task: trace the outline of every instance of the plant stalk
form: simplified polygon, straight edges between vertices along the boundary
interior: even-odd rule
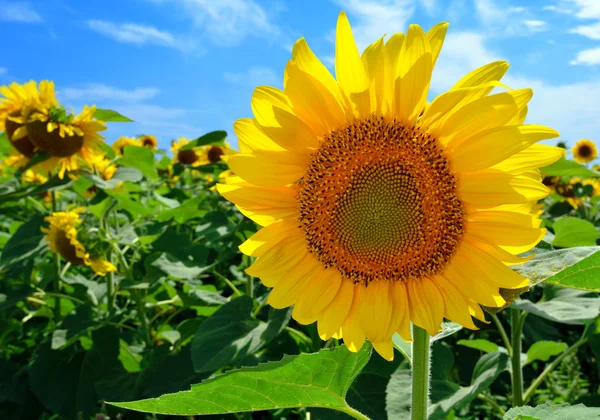
[[[53,257],[54,257],[54,266],[55,270],[54,285],[55,292],[60,295],[61,291],[61,270],[60,257],[58,253],[55,253]],[[61,317],[61,301],[59,297],[55,297],[54,306],[54,314],[55,322],[58,323]],[[51,191],[52,213],[57,212],[57,206],[56,193],[55,191]]]
[[[427,420],[428,412],[428,403],[430,367],[430,336],[427,331],[413,324],[413,328],[412,365],[412,393],[411,416],[411,420]]]
[[[507,350],[509,356],[512,356],[512,346],[505,329],[504,328],[500,320],[496,314],[492,314],[491,316],[493,320],[496,325],[501,336],[503,342]]]
[[[523,406],[523,386],[522,373],[521,358],[522,344],[521,339],[522,329],[526,314],[521,314],[520,310],[516,308],[511,308],[511,346],[512,350],[511,359],[512,385],[513,407]]]

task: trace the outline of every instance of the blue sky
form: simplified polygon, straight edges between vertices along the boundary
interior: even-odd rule
[[[250,100],[253,89],[260,84],[282,87],[283,69],[296,39],[304,36],[315,53],[333,70],[333,37],[337,16],[341,10],[347,11],[359,47],[363,48],[383,34],[404,31],[409,23],[417,23],[427,29],[439,21],[450,21],[450,30],[433,76],[431,96],[441,93],[471,69],[497,59],[505,59],[512,65],[504,82],[514,88],[531,87],[535,90],[527,122],[549,125],[561,132],[562,139],[570,144],[581,138],[594,138],[600,131],[600,6],[600,0],[303,0],[40,0],[34,1],[0,0],[0,39],[4,40],[0,62],[0,84],[47,79],[54,80],[62,102],[79,110],[85,104],[114,109],[136,121],[129,124],[111,124],[105,135],[109,144],[120,135],[155,134],[163,148],[168,148],[171,139],[183,136],[193,138],[219,128],[228,131],[230,143],[237,144],[231,127],[236,118],[251,117]]]

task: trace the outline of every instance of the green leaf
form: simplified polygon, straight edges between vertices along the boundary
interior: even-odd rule
[[[104,193],[114,198],[118,201],[118,208],[124,210],[128,212],[135,218],[142,216],[147,216],[151,214],[152,210],[138,202],[134,200],[126,193],[118,191],[112,190],[104,190]]]
[[[569,247],[586,246],[592,246],[596,245],[596,241],[600,236],[600,232],[588,221],[573,217],[566,217],[558,220],[554,223],[553,227],[555,231],[555,237],[553,241],[553,246],[565,248]]]
[[[58,328],[53,331],[52,335],[51,348],[55,350],[64,348],[68,346],[78,339],[79,335],[87,331],[94,323],[92,319],[92,307],[88,304],[84,304],[77,307],[75,313],[68,315],[61,323]]]
[[[575,325],[583,325],[596,318],[600,311],[600,299],[598,295],[588,296],[589,292],[570,289],[559,289],[552,300],[535,303],[525,299],[517,299],[510,305],[532,313],[543,318],[559,323]]]
[[[430,416],[430,420],[441,419],[445,419],[448,414],[451,410],[457,410],[463,407],[476,398],[478,394],[490,387],[494,380],[507,368],[508,356],[505,352],[499,352],[490,353],[485,355],[479,359],[474,369],[472,379],[471,385],[466,387],[461,387],[449,396],[437,402],[431,406],[429,412]]]
[[[180,149],[183,150],[187,150],[196,147],[207,145],[222,145],[227,136],[227,132],[225,131],[220,130],[216,131],[210,132],[192,141]]]
[[[158,180],[158,175],[155,166],[155,157],[153,151],[145,147],[129,145],[124,148],[124,154],[118,161],[120,165],[137,168],[145,177],[153,181]]]
[[[598,251],[563,270],[553,276],[546,279],[546,283],[552,284],[558,286],[596,292],[600,292],[600,249]],[[591,247],[598,250],[599,247]]]
[[[496,344],[484,339],[475,339],[471,340],[458,340],[457,344],[482,351],[486,353],[491,353],[499,350],[499,346]]]
[[[589,169],[582,165],[576,163],[576,162],[562,158],[558,161],[548,166],[539,169],[544,175],[549,176],[572,176],[592,178],[600,176],[600,174]]]
[[[135,122],[128,118],[113,110],[103,109],[97,108],[93,116],[97,119],[106,122]]]
[[[126,181],[134,182],[138,182],[143,178],[142,172],[138,169],[134,167],[118,167],[115,172],[113,176],[110,180],[105,180],[97,175],[88,172],[84,173],[87,179],[88,179],[95,185],[99,188],[104,189],[112,189],[116,188],[119,184]]]
[[[566,343],[563,343],[551,341],[538,341],[531,346],[527,352],[527,359],[524,365],[531,363],[537,360],[548,361],[550,357],[555,356],[563,352],[568,346]]]
[[[210,266],[198,265],[196,262],[187,260],[182,260],[166,252],[151,254],[145,261],[145,265],[150,272],[152,266],[157,268],[166,274],[179,279],[190,280],[196,278],[202,273],[210,269]]]
[[[590,420],[596,418],[600,418],[600,408],[594,407],[589,408],[582,404],[573,405],[565,404],[552,404],[549,400],[545,404],[534,407],[529,406],[515,407],[507,411],[502,420],[517,420],[521,419],[542,420]]]
[[[358,353],[352,353],[343,346],[331,350],[325,349],[317,353],[294,356],[285,356],[281,361],[261,364],[256,367],[231,371],[193,386],[190,391],[164,395],[158,398],[124,403],[108,403],[113,405],[138,411],[161,414],[190,416],[205,414],[220,414],[266,410],[278,408],[319,407],[343,411],[353,411],[345,401],[345,396],[351,384],[370,359],[371,347],[366,344]]]
[[[251,317],[251,313],[253,305],[252,299],[247,296],[243,296],[224,305],[214,314],[202,323],[196,333],[192,342],[192,359],[196,372],[211,372],[225,366],[244,359],[251,355],[274,339],[289,322],[290,314],[288,310],[271,310],[269,322],[262,322]]]
[[[13,149],[12,143],[10,141],[6,133],[1,133],[0,136],[0,154],[4,155],[8,155]]]
[[[10,265],[17,264],[34,257],[42,252],[46,247],[44,239],[44,234],[40,231],[43,221],[43,216],[34,216],[22,225],[18,229],[9,240],[4,247],[0,256],[0,265]]]
[[[460,324],[454,322],[448,321],[450,322],[443,322],[441,326],[442,331],[431,337],[431,343],[441,340],[445,338],[454,334],[459,331],[463,328]]]
[[[577,247],[552,251],[546,251],[542,249],[536,249],[537,254],[535,258],[523,264],[510,266],[513,270],[530,279],[531,285],[536,285],[548,279],[555,277],[564,270],[576,264],[580,261],[587,258],[591,255],[600,251],[600,247]],[[575,279],[569,278],[569,282],[576,283]],[[559,277],[552,280],[555,281],[561,281]]]
[[[200,207],[206,198],[203,196],[199,196],[192,199],[187,200],[179,206],[172,209],[162,211],[156,215],[155,221],[164,222],[173,218],[176,222],[181,224],[195,218],[200,218],[204,216],[208,213],[208,209]]]
[[[388,419],[406,419],[410,418],[411,392],[411,371],[400,367],[392,374],[387,386],[386,395],[386,410]]]

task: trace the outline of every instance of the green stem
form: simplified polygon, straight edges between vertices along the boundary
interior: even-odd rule
[[[549,364],[546,367],[542,373],[532,383],[527,390],[523,398],[525,404],[529,400],[535,391],[543,382],[550,372],[556,368],[565,358],[574,353],[578,350],[578,348],[587,343],[588,339],[582,336],[578,341],[568,348]]]
[[[527,314],[526,312],[522,314],[520,310],[516,308],[511,308],[511,342],[512,352],[511,356],[512,368],[512,385],[513,407],[523,406],[523,386],[522,375],[521,356],[522,346],[521,337],[523,325]]]
[[[142,325],[145,335],[145,339],[147,347],[150,348],[152,345],[152,343],[149,326],[147,318],[144,304],[144,300],[140,290],[133,289],[131,292],[135,300],[139,319]]]
[[[112,317],[114,313],[114,282],[115,284],[114,275],[114,271],[109,271],[107,279],[107,298],[108,318]],[[108,261],[112,263],[112,254],[109,250],[108,257]]]
[[[60,295],[61,289],[61,271],[60,256],[56,252],[53,257],[54,257],[54,266],[55,270],[54,287],[56,293]],[[54,305],[54,312],[55,322],[58,323],[61,317],[61,302],[60,298],[55,298]],[[55,191],[51,191],[52,213],[57,212],[57,206],[56,195]]]
[[[348,405],[345,406],[347,407],[341,408],[336,408],[336,410],[343,412],[353,418],[359,420],[371,420],[366,416],[361,413]]]
[[[295,335],[301,339],[303,341],[307,343],[309,347],[312,346],[312,340],[302,332],[290,327],[285,327],[284,329],[289,332]]]
[[[428,412],[429,379],[430,357],[430,336],[427,331],[413,324],[413,338],[412,355],[413,359],[412,370],[412,393],[411,420],[427,420]]]
[[[492,314],[492,318],[497,327],[500,334],[503,342],[507,350],[509,356],[512,356],[512,347],[509,339],[505,329],[504,328],[500,320],[497,316],[496,314]]]
[[[247,274],[246,293],[247,295],[252,298],[254,297],[254,277]],[[250,266],[251,262],[250,257],[244,255],[243,258],[246,265],[246,266]]]
[[[503,418],[506,413],[504,409],[492,398],[484,394],[478,394],[477,398],[482,401],[485,402],[495,409],[501,415],[499,416]]]
[[[241,296],[243,295],[231,281],[220,273],[215,270],[216,271],[212,271],[212,274],[224,281],[232,290],[236,295]]]

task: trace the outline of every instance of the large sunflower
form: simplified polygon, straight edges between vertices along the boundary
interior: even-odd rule
[[[520,89],[489,95],[509,66],[504,62],[494,62],[469,73],[447,92],[426,103],[432,70],[445,38],[447,23],[438,24],[426,33],[417,25],[410,25],[407,34],[396,33],[386,42],[379,38],[359,56],[346,15],[341,13],[337,22],[335,65],[337,81],[314,55],[303,38],[296,42],[285,70],[283,91],[269,87],[257,87],[252,98],[253,119],[240,119],[233,125],[243,152],[226,159],[235,175],[217,189],[263,228],[239,247],[244,254],[259,258],[246,272],[273,289],[267,301],[276,309],[294,305],[293,317],[304,325],[317,321],[320,338],[342,337],[350,350],[357,351],[368,338],[383,357],[393,359],[392,335],[397,332],[406,340],[411,340],[410,321],[435,335],[444,317],[475,330],[472,318],[485,319],[480,306],[500,307],[506,302],[498,290],[522,288],[529,282],[506,265],[525,261],[514,255],[531,249],[545,234],[533,210],[536,202],[548,194],[537,168],[558,160],[564,151],[534,142],[558,136],[554,130],[536,125],[523,125],[532,90]]]
[[[74,265],[83,265],[91,267],[98,275],[104,276],[107,272],[116,271],[116,267],[108,261],[98,256],[91,256],[82,243],[78,238],[78,229],[81,224],[79,214],[85,210],[84,208],[79,208],[72,211],[62,212],[55,212],[44,219],[49,223],[49,228],[41,228],[42,232],[46,234],[46,240],[52,252],[57,253],[67,261]]]
[[[80,169],[82,159],[86,166],[90,166],[92,161],[97,154],[102,153],[99,146],[104,138],[98,133],[106,129],[105,123],[94,118],[96,107],[85,106],[83,111],[77,116],[68,113],[61,107],[38,108],[28,116],[26,125],[30,140],[38,149],[50,155],[49,159],[41,163],[39,167],[49,172],[58,168],[59,178],[63,177],[65,172]]]
[[[574,157],[574,160],[579,163],[588,163],[597,158],[598,156],[598,151],[596,146],[594,142],[586,139],[582,139],[575,144],[572,148],[572,152]]]
[[[29,138],[26,126],[26,122],[28,117],[31,112],[37,109],[45,109],[58,105],[55,95],[53,82],[44,80],[40,82],[39,87],[35,81],[31,81],[22,85],[14,83],[8,86],[4,86],[0,87],[0,94],[3,96],[0,99],[0,131],[5,131],[10,141],[17,151],[27,158],[31,158],[35,152],[35,147]]]

